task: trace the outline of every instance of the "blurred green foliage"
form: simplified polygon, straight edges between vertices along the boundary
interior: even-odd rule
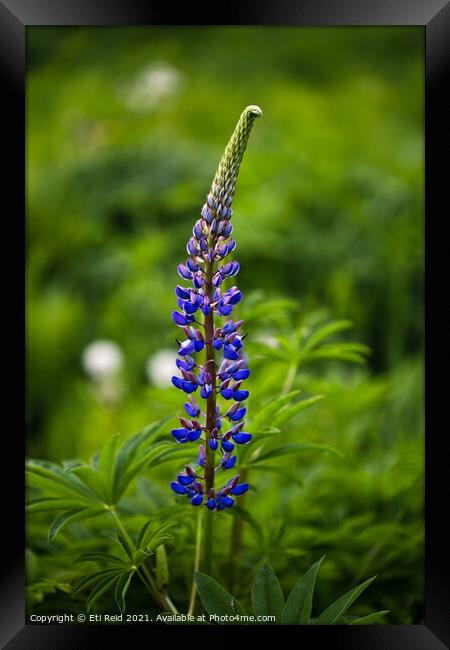
[[[254,412],[286,386],[326,397],[283,430],[283,442],[315,443],[334,446],[343,456],[307,453],[280,461],[286,476],[254,472],[255,492],[248,495],[249,510],[261,530],[245,526],[239,598],[250,588],[255,563],[271,562],[286,593],[292,585],[291,579],[327,553],[318,583],[321,605],[377,572],[379,576],[365,595],[366,612],[389,608],[388,623],[423,623],[423,352],[423,40],[421,28],[207,28],[203,27],[27,28],[27,234],[28,454],[53,460],[90,457],[113,433],[127,434],[180,409],[182,400],[176,390],[153,385],[146,376],[147,358],[164,349],[174,349],[176,332],[170,320],[177,265],[227,139],[243,106],[258,103],[265,113],[252,134],[239,179],[233,216],[244,301],[239,315],[246,317],[252,370],[250,410]],[[45,543],[45,518],[32,518],[28,567],[34,604],[60,602],[73,575],[59,555],[62,542]],[[338,336],[339,341],[361,341],[372,350],[366,366],[351,365],[348,359],[293,363],[298,337],[331,318],[351,320],[355,328]],[[113,341],[121,347],[125,364],[111,386],[91,379],[83,370],[81,359],[86,346],[99,338]],[[135,498],[147,514],[174,503],[166,487],[170,476],[167,465],[139,484]],[[178,544],[171,549],[174,598],[183,599],[189,573]],[[85,551],[87,530],[80,523],[60,536]],[[183,539],[189,551],[195,522],[188,517]],[[226,585],[228,565],[226,556],[215,568]]]

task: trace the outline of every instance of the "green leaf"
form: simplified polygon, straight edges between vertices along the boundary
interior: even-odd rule
[[[342,453],[330,446],[321,444],[307,443],[290,443],[288,444],[279,446],[257,455],[254,453],[249,460],[249,466],[253,467],[254,464],[274,458],[286,455],[298,453],[305,451],[310,451],[312,450],[331,453],[342,458]]]
[[[82,590],[90,587],[104,578],[108,576],[118,575],[123,573],[123,570],[120,568],[112,568],[96,572],[80,580],[75,587],[72,592],[72,596],[78,595]]]
[[[124,560],[114,555],[102,552],[92,552],[83,554],[78,558],[78,562],[104,562],[122,566],[123,567],[127,566],[127,563],[124,562]]]
[[[170,442],[163,441],[158,443],[155,443],[143,453],[139,455],[139,459],[128,465],[126,470],[117,480],[115,484],[114,497],[116,501],[120,498],[127,488],[131,481],[146,465],[155,464],[156,461],[166,456],[175,452],[179,453],[181,451],[177,445],[170,441]]]
[[[274,418],[273,423],[276,427],[279,427],[287,422],[297,415],[315,404],[315,403],[324,398],[324,395],[319,395],[300,401],[293,405],[284,407]]]
[[[74,509],[63,513],[54,519],[48,531],[48,542],[52,541],[63,527],[70,523],[105,513],[104,508],[84,508],[82,509]]]
[[[148,553],[153,552],[158,546],[174,539],[173,535],[167,532],[178,522],[173,521],[169,521],[159,524],[154,521],[148,521],[142,528],[138,535],[137,542],[137,547],[142,549]]]
[[[336,360],[347,361],[361,364],[365,364],[365,356],[370,353],[370,348],[362,344],[356,343],[337,343],[333,344],[328,344],[321,347],[308,353],[306,357],[309,360],[313,359]]]
[[[357,618],[350,623],[350,625],[367,625],[372,624],[390,612],[390,610],[379,611],[362,617]]]
[[[298,389],[287,394],[277,398],[271,401],[260,410],[252,421],[249,431],[256,431],[268,425],[268,424],[272,425],[272,418],[280,409],[284,405],[292,402],[293,398],[301,392]]]
[[[338,321],[334,321],[325,325],[321,327],[311,334],[307,340],[304,344],[303,349],[308,351],[315,347],[322,341],[332,335],[338,332],[351,328],[354,324],[350,321],[346,320],[340,320]]]
[[[48,461],[29,459],[26,466],[27,473],[37,478],[44,479],[35,483],[39,487],[45,490],[50,487],[64,494],[68,493],[73,495],[80,496],[93,500],[98,501],[94,492],[85,485],[75,476],[70,472],[55,464]]]
[[[293,587],[286,602],[282,616],[282,624],[287,625],[307,624],[310,620],[312,608],[312,601],[315,585],[317,573],[320,566],[325,556],[323,556],[319,561],[312,565]]]
[[[200,572],[194,572],[194,579],[201,601],[208,614],[225,615],[233,616],[237,614],[243,615],[245,612],[240,603],[232,596],[217,582],[212,578]],[[233,624],[232,620],[227,624]]]
[[[106,577],[98,582],[93,589],[90,594],[86,606],[87,612],[91,612],[90,611],[93,605],[107,590],[113,586],[116,581],[120,579],[120,574]]]
[[[152,424],[129,437],[118,451],[114,468],[113,477],[113,494],[114,502],[117,502],[120,496],[125,490],[128,484],[124,482],[123,478],[131,464],[135,461],[136,457],[141,446],[148,443],[158,435],[162,428],[173,416],[171,415]]]
[[[55,510],[80,509],[87,507],[90,501],[75,500],[55,498],[45,498],[39,497],[28,502],[26,506],[26,511],[30,513],[33,512],[43,512]]]
[[[280,624],[285,601],[279,582],[271,566],[267,564],[261,567],[255,576],[252,587],[252,603],[254,611],[257,616],[262,616],[271,615],[275,616],[275,624]]]
[[[287,481],[301,486],[304,484],[303,478],[294,471],[290,471],[289,468],[270,465],[263,464],[259,464],[259,462],[254,462],[256,463],[251,464],[251,469],[255,471],[260,471],[266,473],[270,473],[281,476],[283,478]],[[242,470],[242,464],[241,467]]]
[[[138,566],[148,557],[153,553],[149,552],[148,552],[142,549],[138,549],[134,552],[133,559],[133,564],[137,566]]]
[[[92,467],[88,465],[74,467],[68,472],[71,474],[75,474],[102,502],[107,503],[108,499],[107,500],[106,486],[102,476]]]
[[[357,586],[339,598],[321,613],[316,622],[317,625],[333,624],[338,620],[359,596],[376,578],[376,575]]]
[[[129,560],[133,562],[133,550],[132,548],[126,539],[120,533],[116,533],[114,534],[113,534],[112,538],[119,546],[124,552]]]
[[[121,613],[123,613],[126,608],[125,597],[130,584],[132,578],[134,574],[134,571],[124,574],[118,578],[115,590],[115,599]]]

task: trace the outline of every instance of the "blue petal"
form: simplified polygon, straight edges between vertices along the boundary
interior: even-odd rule
[[[197,506],[201,505],[203,501],[203,494],[197,493],[191,500],[192,505]]]
[[[222,497],[222,503],[227,507],[232,507],[234,504],[234,499],[231,497],[227,495],[223,496]]]
[[[230,469],[235,465],[237,458],[238,457],[234,456],[228,460],[222,461],[222,466],[226,469]]]
[[[224,450],[224,451],[229,452],[233,451],[235,445],[229,440],[222,440],[221,443],[221,445]]]
[[[209,446],[213,451],[217,450],[218,446],[218,442],[216,438],[211,438],[209,442]]]
[[[185,279],[192,279],[193,275],[193,273],[186,268],[183,264],[179,264],[177,269],[180,276]]]
[[[220,389],[220,393],[224,399],[228,400],[232,398],[234,394],[232,390],[228,388],[224,389]]]
[[[247,399],[249,395],[249,391],[245,390],[237,390],[233,392],[233,398],[237,401],[243,401]]]
[[[189,355],[195,351],[195,346],[194,342],[188,339],[181,344],[181,345],[178,351],[178,352],[181,356],[188,355]]]
[[[182,301],[182,305],[180,305],[185,312],[185,313],[190,315],[195,313],[197,311],[198,307],[194,304],[188,301]]]
[[[233,347],[229,345],[225,345],[224,348],[224,358],[231,360],[237,360],[239,357],[239,355]]]
[[[244,494],[249,488],[249,484],[247,483],[238,483],[231,491],[231,493],[237,496],[240,495]]]
[[[248,378],[250,374],[250,370],[248,369],[241,369],[243,370],[239,370],[232,374],[233,379],[237,381],[242,380],[244,380]]]
[[[178,483],[179,483],[183,486],[187,486],[191,484],[194,480],[194,476],[184,475],[186,474],[181,474],[177,476]]]
[[[183,381],[182,385],[182,389],[185,393],[189,394],[196,391],[197,389],[197,385],[191,382],[187,381]]]
[[[179,428],[171,431],[172,435],[178,440],[180,440],[187,437],[188,429],[184,428]]]
[[[171,481],[170,486],[175,493],[182,495],[187,494],[188,490],[183,486],[176,482],[172,482]]]
[[[242,298],[242,294],[240,290],[237,290],[231,297],[228,302],[228,304],[234,305],[238,303]]]
[[[187,434],[188,439],[191,441],[195,441],[200,437],[202,432],[201,429],[196,429],[189,431]]]
[[[172,318],[175,323],[180,326],[185,326],[192,322],[192,318],[190,319],[186,316],[176,311],[172,311]]]
[[[230,420],[234,421],[238,421],[242,419],[245,415],[246,413],[246,409],[245,407],[241,407],[243,408],[239,408],[233,415],[230,415],[228,416]]]
[[[217,308],[219,313],[224,316],[231,314],[233,308],[232,305],[218,305],[218,307]]]
[[[252,436],[251,434],[244,432],[238,432],[240,433],[232,434],[232,436],[233,440],[238,444],[245,444],[249,442],[251,440]]]
[[[200,407],[196,408],[192,406],[188,401],[184,405],[186,411],[188,415],[194,418],[197,417],[200,413]]]
[[[189,300],[190,296],[189,290],[184,288],[179,285],[177,285],[175,291],[175,295],[176,293],[177,297],[185,300]]]
[[[202,398],[205,399],[206,399],[210,396],[212,392],[212,388],[210,384],[205,384],[207,385],[202,386],[200,393]]]

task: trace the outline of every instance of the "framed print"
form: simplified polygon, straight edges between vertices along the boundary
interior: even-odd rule
[[[25,344],[25,402],[14,409],[3,457],[12,471],[4,486],[6,552],[2,578],[2,642],[5,648],[79,648],[160,640],[246,642],[261,633],[298,635],[299,644],[329,643],[338,648],[437,649],[449,646],[448,559],[445,532],[445,426],[435,414],[446,401],[431,365],[446,337],[435,309],[443,300],[434,278],[445,277],[436,229],[443,222],[448,110],[444,98],[449,62],[449,7],[443,2],[239,3],[203,14],[194,7],[176,14],[159,3],[0,1],[2,75],[6,112],[4,145],[7,252],[14,242],[26,255],[5,255],[5,315],[17,303],[18,320],[8,319],[7,351]],[[25,451],[15,415],[25,408]]]

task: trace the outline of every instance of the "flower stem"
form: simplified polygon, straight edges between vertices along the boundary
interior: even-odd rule
[[[206,458],[204,475],[205,479],[205,493],[214,488],[215,451],[210,448],[209,443],[211,437],[211,433],[216,426],[216,374],[215,351],[213,344],[214,330],[214,325],[213,308],[204,318],[206,348],[205,369],[211,376],[211,381],[212,391],[210,395],[207,399],[206,412],[206,439],[205,450]],[[204,519],[204,570],[209,576],[212,566],[213,530],[213,525],[212,512],[208,510]],[[214,262],[207,262],[205,270],[205,292],[212,303],[214,288],[212,283],[212,279],[214,268]]]
[[[230,564],[229,585],[230,591],[233,591],[235,584],[237,566],[240,556],[242,544],[243,520],[239,514],[237,514],[233,519],[231,534],[230,551]],[[247,482],[247,469],[242,469],[240,476],[240,480],[243,482]],[[246,494],[243,494],[240,499],[240,507],[243,508],[244,506]]]
[[[195,556],[194,560],[193,573],[198,572],[200,567],[201,556],[202,540],[203,518],[203,510],[199,511],[197,520],[196,543]],[[192,615],[194,611],[195,605],[196,592],[197,592],[195,583],[193,580],[191,591],[188,614]]]
[[[137,571],[142,581],[145,582],[142,574],[145,575],[147,585],[150,592],[155,600],[162,608],[165,611],[169,610],[173,613],[179,613],[171,601],[167,594],[161,592],[158,588],[154,579],[145,564],[142,564]],[[112,508],[109,511],[114,520],[115,523],[128,545],[130,549],[133,549],[134,545],[129,535],[117,514],[116,509]]]

